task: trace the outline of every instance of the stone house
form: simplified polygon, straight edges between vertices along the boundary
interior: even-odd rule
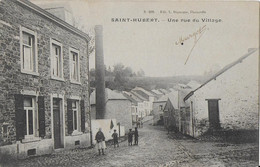
[[[124,126],[126,130],[132,128],[132,119],[131,106],[132,104],[130,100],[124,96],[121,92],[113,90],[106,88],[105,91],[105,102],[106,100],[105,110],[104,119],[116,119],[116,122],[120,123],[120,125]],[[96,119],[96,91],[95,91],[93,92],[92,92],[90,97],[91,111],[91,119]]]
[[[176,107],[178,106],[173,106],[173,105],[172,101],[168,98],[167,102],[166,100],[165,106],[163,110],[163,115],[164,127],[169,130],[171,130],[178,131],[179,129],[179,113],[180,113],[178,108]]]
[[[159,124],[164,124],[163,113],[165,106],[169,98],[170,100],[170,101],[175,108],[176,109],[178,109],[178,91],[173,90],[173,91],[160,97],[159,99],[153,102],[153,113],[152,111],[153,119],[153,123],[154,125]]]
[[[90,145],[89,122],[89,86],[88,81],[89,69],[88,46],[89,36],[64,21],[49,13],[27,0],[2,0],[0,3],[0,34],[1,38],[0,51],[0,152],[14,155],[20,157],[50,153],[55,149],[64,148],[86,147]]]
[[[227,130],[238,131],[250,131],[248,134],[257,136],[258,124],[258,91],[259,93],[258,85],[259,57],[255,49],[251,49],[249,52],[232,63],[226,66],[210,78],[203,84],[195,90],[190,92],[184,99],[187,108],[186,113],[186,117],[184,117],[186,130],[185,133],[192,136],[197,137],[209,131]]]

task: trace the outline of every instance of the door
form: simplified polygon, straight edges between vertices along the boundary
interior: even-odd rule
[[[60,109],[60,99],[58,99],[54,98],[53,101],[53,115],[54,131],[54,147],[55,149],[60,148],[62,147],[61,142],[61,125],[60,112],[61,114]]]
[[[212,100],[208,100],[208,104],[209,120],[210,128],[217,129],[221,128],[220,127],[219,112],[219,107],[218,103],[219,99],[210,99]]]

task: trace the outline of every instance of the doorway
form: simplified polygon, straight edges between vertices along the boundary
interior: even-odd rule
[[[62,137],[63,131],[62,126],[63,128],[62,119],[62,112],[61,107],[62,103],[62,99],[57,98],[53,98],[53,121],[54,127],[53,125],[54,131],[54,149],[63,148]]]
[[[209,120],[209,124],[211,129],[219,129],[220,127],[219,111],[219,103],[218,103],[220,99],[210,99],[206,100],[208,101],[208,108]]]

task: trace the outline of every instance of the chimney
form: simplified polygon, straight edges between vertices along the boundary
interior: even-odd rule
[[[96,82],[96,118],[99,119],[104,119],[105,109],[105,79],[104,81],[105,73],[104,63],[103,46],[103,27],[100,25],[96,25],[95,28],[95,66],[96,72],[95,76]]]

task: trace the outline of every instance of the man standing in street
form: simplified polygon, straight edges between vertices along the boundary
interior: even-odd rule
[[[134,145],[138,145],[138,136],[139,138],[137,127],[135,127],[134,136]]]
[[[100,156],[101,154],[101,149],[102,151],[103,156],[104,154],[104,149],[106,148],[105,143],[105,138],[101,128],[99,128],[99,130],[96,134],[95,139],[97,142],[98,149],[99,153]]]
[[[133,135],[132,130],[133,129],[129,129],[128,138],[128,146],[132,146]]]
[[[113,134],[112,134],[114,146],[115,149],[116,145],[118,146],[116,147],[119,147],[118,138],[118,134],[116,133],[116,129],[115,129]]]

